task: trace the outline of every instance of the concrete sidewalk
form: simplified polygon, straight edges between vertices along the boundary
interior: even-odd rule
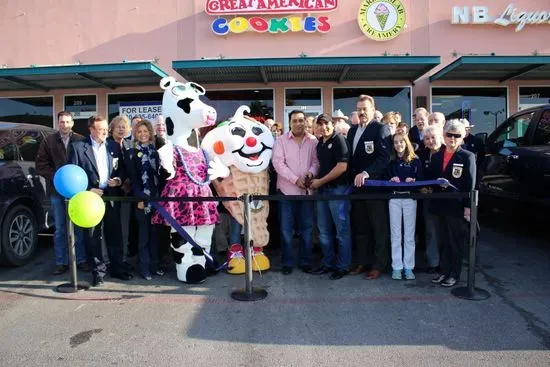
[[[52,264],[44,259],[51,257],[47,249],[35,263],[21,269],[0,269],[0,353],[3,366],[54,365],[136,365],[305,366],[365,366],[378,365],[433,366],[548,366],[550,362],[550,283],[548,279],[549,253],[537,238],[526,238],[485,229],[480,241],[481,270],[477,274],[479,286],[491,292],[490,300],[478,302],[455,299],[447,289],[432,285],[428,274],[417,273],[416,281],[392,281],[388,274],[376,281],[366,281],[360,276],[349,276],[337,281],[328,280],[328,276],[312,276],[296,270],[289,277],[273,271],[256,277],[255,284],[268,290],[268,299],[254,303],[238,303],[229,297],[230,290],[244,286],[243,277],[219,274],[200,286],[189,286],[176,281],[174,272],[149,282],[139,279],[126,283],[108,281],[104,287],[71,295],[54,293],[53,287],[62,281],[49,275]]]

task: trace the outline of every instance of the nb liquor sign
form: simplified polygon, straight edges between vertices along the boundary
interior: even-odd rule
[[[338,7],[338,0],[207,0],[205,13],[219,17],[213,21],[211,28],[216,35],[225,35],[229,33],[243,33],[248,31],[276,33],[298,32],[302,31],[309,33],[319,32],[326,33],[331,29],[328,16],[317,17],[308,15],[312,13],[330,12]],[[272,18],[267,18],[256,16],[267,14],[292,14],[286,17]],[[227,19],[221,15],[233,15],[237,17]],[[307,17],[301,17],[302,13],[308,13]],[[253,15],[249,18],[242,17],[243,15]]]
[[[494,24],[502,26],[515,25],[515,31],[519,32],[527,25],[546,24],[550,24],[550,9],[542,10],[528,11],[516,8],[511,2],[506,8],[498,17],[491,17],[487,6],[474,6],[470,7],[454,6],[452,10],[452,24]]]

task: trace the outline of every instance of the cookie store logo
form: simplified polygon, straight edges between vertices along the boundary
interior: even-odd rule
[[[389,0],[385,1],[375,0],[363,0],[360,7],[358,15],[358,22],[359,26],[365,35],[370,38],[377,41],[385,41],[390,40],[398,36],[405,26],[406,18],[406,13],[403,4],[398,0]]]

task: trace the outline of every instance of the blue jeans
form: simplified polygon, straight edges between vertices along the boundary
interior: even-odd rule
[[[56,265],[68,265],[67,231],[66,220],[67,212],[64,198],[57,194],[51,194],[51,201],[55,226],[54,243],[54,252]],[[86,262],[86,254],[83,235],[81,228],[74,225],[75,247],[77,264]]]
[[[229,231],[229,244],[230,246],[234,244],[241,244],[241,236],[242,226],[236,219],[231,216],[230,220]]]
[[[335,267],[339,270],[349,270],[351,263],[351,241],[350,218],[350,210],[351,206],[350,201],[317,201],[317,222],[319,233],[319,240],[323,255],[323,265],[327,267]],[[346,185],[334,186],[336,187],[321,188],[318,195],[344,195],[347,189]],[[334,234],[333,227],[336,229],[336,237],[338,241],[338,255],[335,262],[334,248],[333,243]]]
[[[280,220],[282,244],[282,266],[292,267],[293,263],[293,233],[296,228],[300,235],[300,253],[299,266],[309,266],[311,263],[312,240],[314,201],[280,201],[280,208],[279,212]]]

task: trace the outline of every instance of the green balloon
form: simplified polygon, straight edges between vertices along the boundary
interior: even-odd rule
[[[101,197],[96,193],[89,191],[82,191],[73,196],[69,201],[68,208],[69,217],[75,225],[84,228],[92,228],[100,223],[105,213],[105,205]]]

